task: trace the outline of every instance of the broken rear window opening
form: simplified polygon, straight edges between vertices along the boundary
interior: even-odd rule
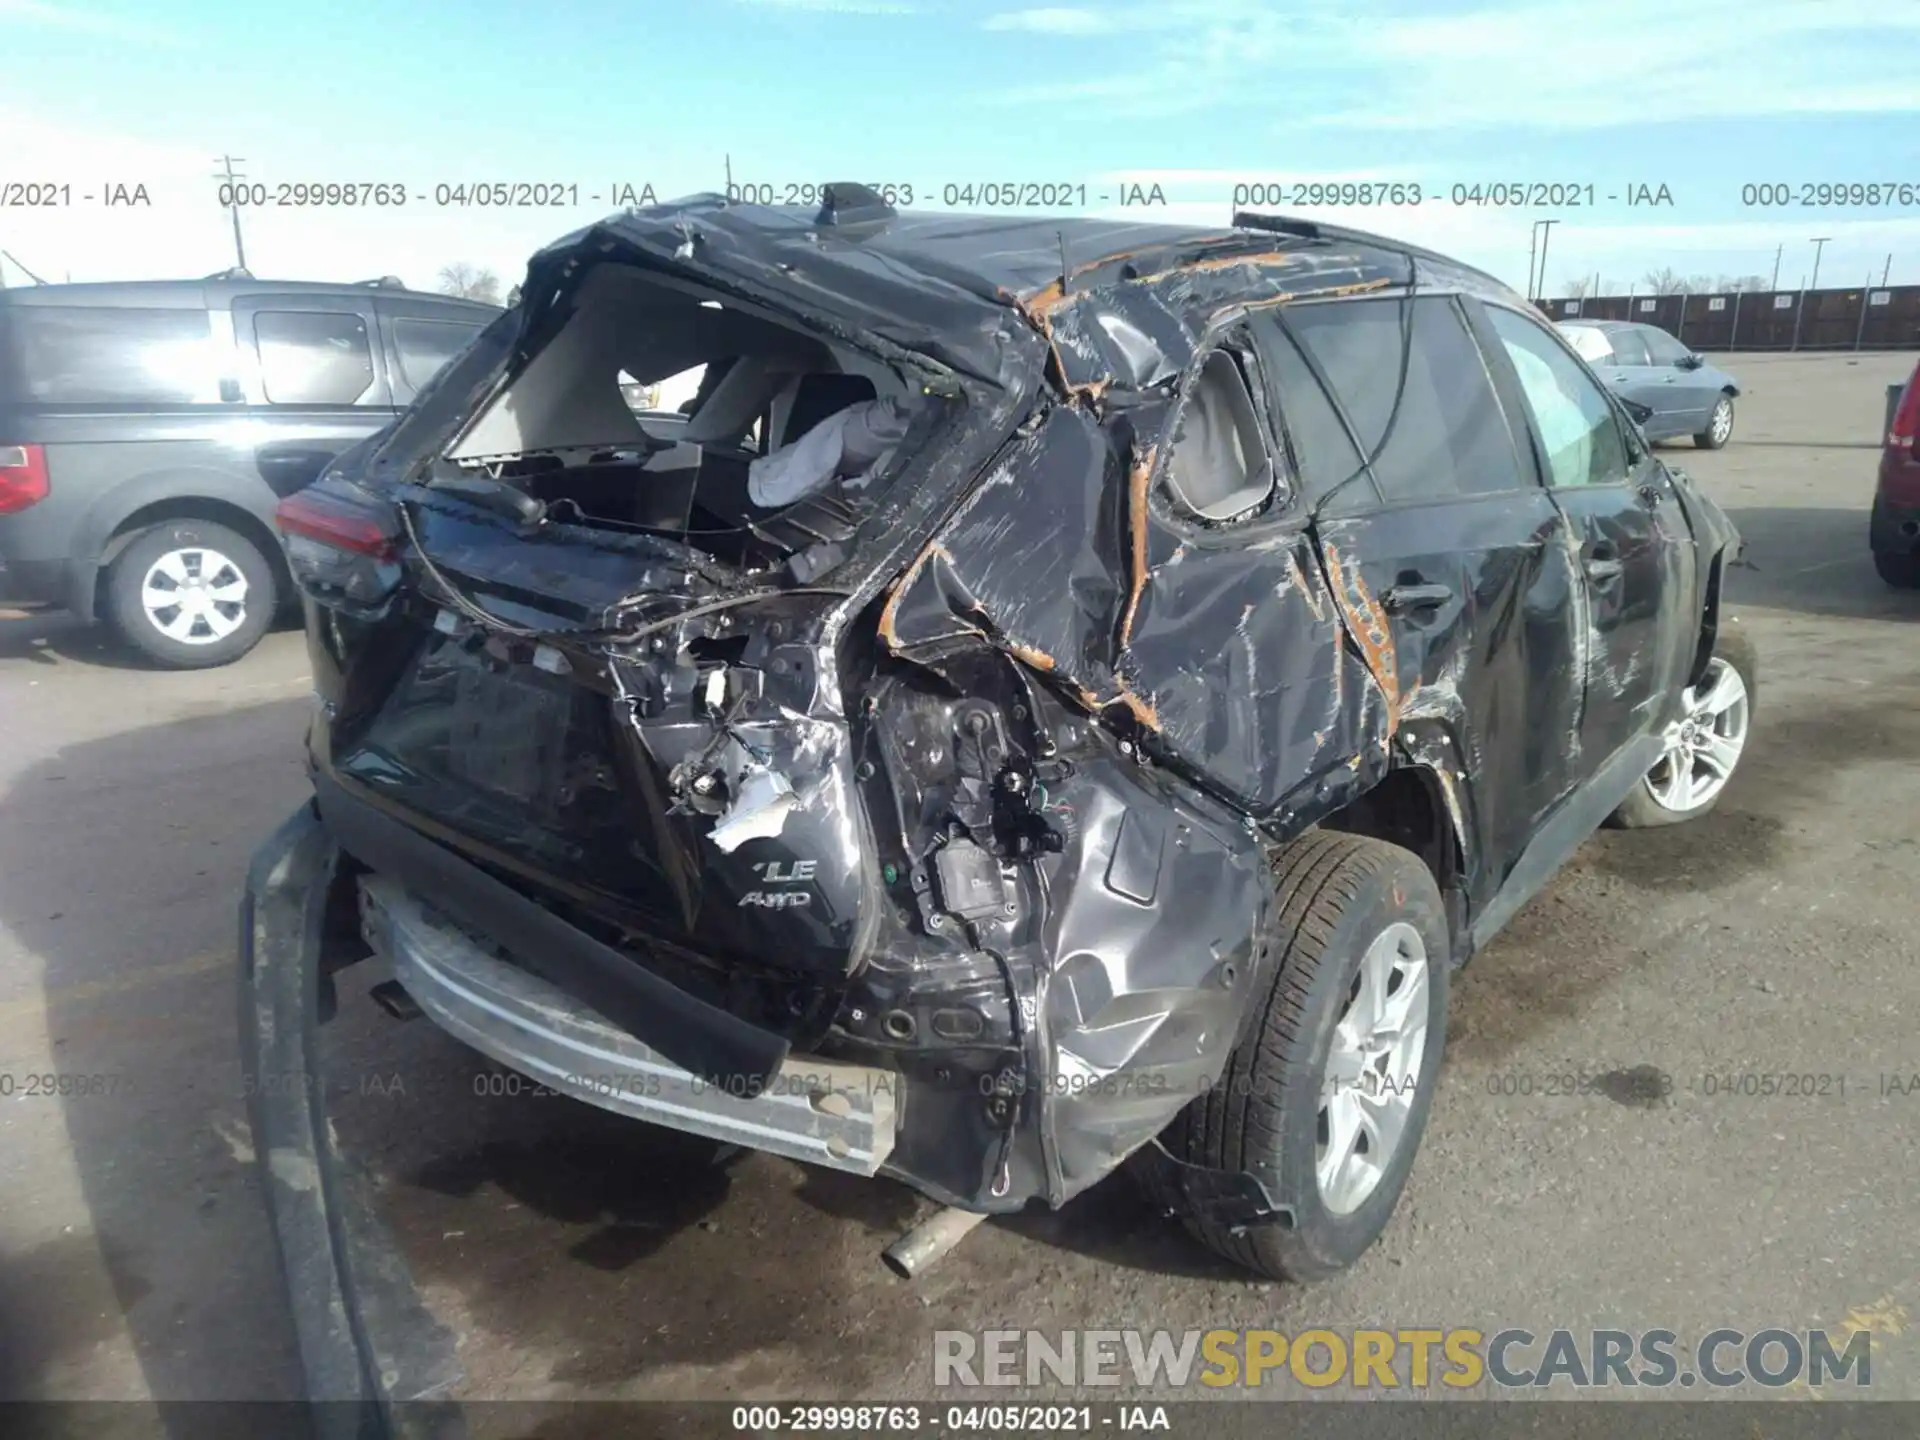
[[[525,512],[565,524],[668,536],[750,576],[786,567],[790,579],[809,582],[843,560],[856,533],[921,445],[937,406],[919,382],[873,356],[787,323],[744,303],[633,266],[606,262],[590,269],[571,296],[570,312],[440,453],[428,485],[462,489],[461,480],[498,481],[538,503]],[[668,379],[683,387],[696,374],[696,390],[673,410],[635,410],[633,394]]]
[[[1204,522],[1222,523],[1245,519],[1262,508],[1280,489],[1275,465],[1268,456],[1251,392],[1236,358],[1228,349],[1216,349],[1206,357],[1176,422],[1165,477],[1166,486],[1179,509]]]

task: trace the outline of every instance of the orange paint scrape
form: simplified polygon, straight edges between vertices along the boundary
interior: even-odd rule
[[[1389,735],[1397,729],[1401,703],[1397,675],[1397,659],[1392,634],[1383,613],[1369,592],[1356,566],[1350,570],[1330,542],[1323,549],[1334,596],[1348,622],[1348,629],[1361,653],[1363,660],[1381,688],[1386,702]]]
[[[1148,482],[1157,452],[1156,447],[1150,447],[1138,455],[1130,471],[1128,496],[1131,545],[1131,590],[1122,621],[1120,640],[1123,647],[1130,643],[1135,618],[1147,581],[1147,506]]]

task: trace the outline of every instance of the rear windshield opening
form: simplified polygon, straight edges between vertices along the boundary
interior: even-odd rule
[[[591,271],[577,294],[572,315],[517,378],[476,415],[444,457],[458,467],[509,481],[546,502],[555,520],[670,533],[727,562],[757,569],[815,547],[845,543],[909,456],[909,428],[929,404],[904,376],[872,357],[636,267],[605,263]]]

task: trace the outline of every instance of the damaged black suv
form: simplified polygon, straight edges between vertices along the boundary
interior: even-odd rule
[[[389,1009],[421,1013],[503,1065],[632,1117],[842,1170],[891,1176],[973,1214],[1061,1204],[1127,1162],[1206,1244],[1265,1273],[1309,1279],[1353,1262],[1385,1226],[1421,1140],[1442,1056],[1449,978],[1599,825],[1682,821],[1714,806],[1746,743],[1756,675],[1719,596],[1739,541],[1722,511],[1662,460],[1553,327],[1501,283],[1429,252],[1343,229],[1242,213],[1225,229],[895,212],[860,187],[834,187],[820,213],[695,199],[609,218],[535,256],[519,300],[391,426],[281,505],[279,520],[305,606],[318,709],[308,740],[315,797],[256,857],[242,928],[255,1056],[292,1043],[265,996],[273,973],[327,1014],[338,967],[377,954]],[[620,385],[698,373],[683,426],[642,428]]]

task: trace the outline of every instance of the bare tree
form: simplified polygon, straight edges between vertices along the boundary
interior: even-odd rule
[[[1642,284],[1656,295],[1680,294],[1686,285],[1685,279],[1677,272],[1670,267],[1663,267],[1656,271],[1649,271],[1642,278]]]
[[[498,305],[500,301],[500,281],[492,270],[460,261],[441,266],[437,279],[437,287],[443,293]]]
[[[1566,298],[1582,299],[1592,292],[1595,278],[1591,275],[1581,275],[1563,282],[1562,288]]]
[[[1684,283],[1684,288],[1687,294],[1711,294],[1716,293],[1718,288],[1714,277],[1703,274],[1695,274],[1687,277]]]

